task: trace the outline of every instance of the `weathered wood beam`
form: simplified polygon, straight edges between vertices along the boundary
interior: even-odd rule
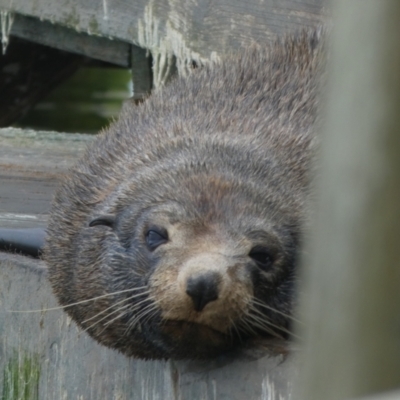
[[[0,133],[0,227],[7,228],[45,227],[53,193],[61,177],[83,152],[87,144],[94,139],[94,135],[74,134],[69,134],[54,132],[43,132],[10,128],[1,128]]]
[[[188,2],[184,0],[157,0],[153,1],[143,0],[130,1],[124,0],[65,0],[0,0],[0,9],[38,18],[83,32],[137,45],[142,48],[149,49],[156,60],[160,56],[163,60],[176,56],[178,72],[185,73],[193,60],[199,64],[209,62],[210,59],[220,58],[236,49],[250,44],[255,41],[261,43],[273,39],[277,35],[310,27],[314,27],[323,21],[325,0],[287,0],[283,1],[269,0],[224,0]],[[160,68],[164,67],[165,63],[160,63]],[[155,71],[156,76],[160,71]]]
[[[131,63],[134,68],[132,68],[133,97],[133,99],[138,100],[142,99],[149,95],[152,88],[153,77],[152,72],[152,59],[151,54],[147,51],[136,46],[132,45],[131,52]]]
[[[319,199],[315,233],[310,243],[311,255],[305,264],[305,273],[308,283],[303,286],[303,320],[308,328],[305,335],[307,347],[303,377],[304,387],[302,400],[331,400],[347,399],[385,391],[400,387],[400,259],[399,254],[400,230],[400,2],[396,0],[340,0],[335,3],[335,21],[332,47],[326,124],[322,138],[321,169],[318,181]]]
[[[0,88],[4,104],[0,104],[0,126],[8,126],[16,120],[46,94],[64,79],[70,76],[77,69],[78,65],[71,69],[71,62],[80,59],[82,64],[84,58],[75,56],[79,55],[126,68],[131,68],[134,88],[134,99],[139,100],[148,95],[152,87],[152,58],[149,52],[134,45],[124,42],[78,32],[72,29],[35,18],[14,14],[10,33],[11,39],[8,44],[6,54],[0,55]],[[37,70],[32,64],[32,52],[37,55],[41,54],[42,58],[46,58],[46,67],[39,66]],[[10,62],[19,64],[18,73],[12,73],[10,82],[7,66]],[[30,87],[25,89],[23,103],[27,105],[22,106],[18,88],[23,87],[25,81],[30,82]],[[55,64],[54,74],[50,72],[51,66]],[[14,38],[23,39],[32,43],[25,43]],[[46,46],[63,51],[63,53],[48,48]],[[45,80],[40,80],[42,75]],[[37,47],[33,43],[38,43]]]
[[[131,66],[130,53],[131,44],[98,36],[90,35],[86,32],[82,33],[47,21],[40,21],[39,19],[16,14],[11,29],[11,35],[30,41],[72,53],[82,55],[123,67],[127,68]]]

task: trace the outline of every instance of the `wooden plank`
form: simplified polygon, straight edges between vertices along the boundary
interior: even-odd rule
[[[274,0],[251,0],[244,2],[240,0],[201,0],[194,2],[183,0],[157,0],[153,1],[143,0],[132,1],[124,0],[57,0],[0,0],[0,9],[7,10],[35,17],[75,29],[76,31],[109,37],[137,45],[150,50],[154,56],[160,55],[160,65],[155,65],[156,73],[166,67],[175,55],[179,72],[184,74],[192,60],[200,64],[219,57],[242,46],[247,46],[254,41],[264,43],[279,34],[317,25],[323,21],[324,0],[286,0],[278,2]]]
[[[9,390],[13,383],[27,385],[39,400],[74,399],[96,400],[100,399],[137,400],[160,399],[179,400],[186,399],[223,400],[262,400],[291,399],[292,381],[296,376],[298,364],[295,355],[271,357],[261,350],[254,352],[245,351],[237,357],[224,357],[208,362],[145,361],[127,358],[116,352],[99,345],[83,332],[60,310],[52,310],[57,304],[46,278],[46,267],[42,261],[0,252],[0,397]],[[38,226],[38,220],[23,219],[23,215],[41,218],[41,225],[45,224],[52,193],[59,179],[82,152],[94,136],[87,135],[26,131],[11,129],[0,129],[0,224],[14,220],[9,226],[26,226],[28,220],[31,226]]]
[[[47,173],[57,178],[67,170],[76,160],[85,149],[88,143],[94,140],[95,136],[86,134],[69,134],[47,131],[24,130],[16,128],[0,128],[0,171],[10,170],[26,174]]]
[[[46,225],[52,195],[60,178],[82,152],[88,143],[94,138],[90,135],[77,135],[52,132],[42,132],[3,127],[0,131],[0,226],[5,227],[42,227]]]
[[[133,99],[139,100],[148,95],[152,87],[152,75],[151,54],[147,51],[136,46],[128,43],[83,33],[31,17],[26,17],[18,14],[13,17],[10,34],[12,38],[7,48],[6,54],[0,57],[0,70],[4,79],[0,79],[0,92],[4,94],[0,100],[0,126],[9,126],[46,94],[53,89],[55,85],[71,75],[87,59],[75,56],[78,54],[115,65],[132,69],[134,92]],[[34,63],[35,59],[40,63],[36,69]],[[29,53],[29,62],[26,62],[27,56]],[[21,96],[21,91],[23,91],[23,100]],[[15,38],[27,40],[22,41]],[[32,42],[39,44],[35,46]]]
[[[314,233],[309,250],[311,257],[305,264],[309,284],[301,289],[304,294],[304,315],[302,319],[307,327],[305,361],[303,370],[304,394],[295,398],[307,400],[331,400],[348,399],[398,389],[400,385],[400,272],[399,257],[400,229],[400,54],[400,2],[396,0],[366,0],[352,1],[342,0],[335,3],[336,20],[334,26],[329,83],[327,96],[326,125],[322,133],[321,165],[318,182],[319,201]]]
[[[142,99],[149,95],[151,91],[152,87],[152,82],[153,80],[151,66],[151,56],[146,50],[133,45],[132,44],[131,52],[132,68],[133,97],[133,99],[138,100]]]
[[[131,66],[130,53],[131,45],[127,43],[102,37],[90,35],[87,33],[80,33],[74,30],[45,21],[41,21],[36,18],[21,16],[23,15],[15,15],[10,34],[17,37],[72,53],[83,55],[99,60],[107,62],[127,68]]]

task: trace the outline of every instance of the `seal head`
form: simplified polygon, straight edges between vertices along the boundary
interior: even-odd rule
[[[61,304],[70,306],[66,310],[78,324],[97,340],[130,356],[146,358],[209,358],[225,352],[255,338],[288,338],[293,304],[296,261],[302,228],[307,214],[306,205],[309,194],[308,170],[314,147],[313,127],[315,123],[317,75],[320,62],[316,34],[305,34],[278,43],[263,51],[253,48],[219,65],[194,72],[188,79],[180,79],[156,93],[139,107],[126,109],[120,118],[89,148],[84,157],[71,171],[56,194],[51,215],[45,252],[51,283]]]

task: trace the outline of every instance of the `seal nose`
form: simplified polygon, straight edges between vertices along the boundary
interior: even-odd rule
[[[199,276],[191,277],[187,279],[186,293],[192,298],[195,310],[198,311],[202,311],[207,304],[212,301],[216,300],[218,297],[218,286],[219,278],[217,274],[213,273],[209,273],[207,274],[203,274]]]

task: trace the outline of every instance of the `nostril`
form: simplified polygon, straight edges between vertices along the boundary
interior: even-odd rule
[[[189,277],[187,280],[186,293],[192,298],[195,310],[198,311],[202,311],[207,304],[212,301],[216,300],[218,297],[218,288],[219,276],[214,273],[208,273],[193,277]]]

